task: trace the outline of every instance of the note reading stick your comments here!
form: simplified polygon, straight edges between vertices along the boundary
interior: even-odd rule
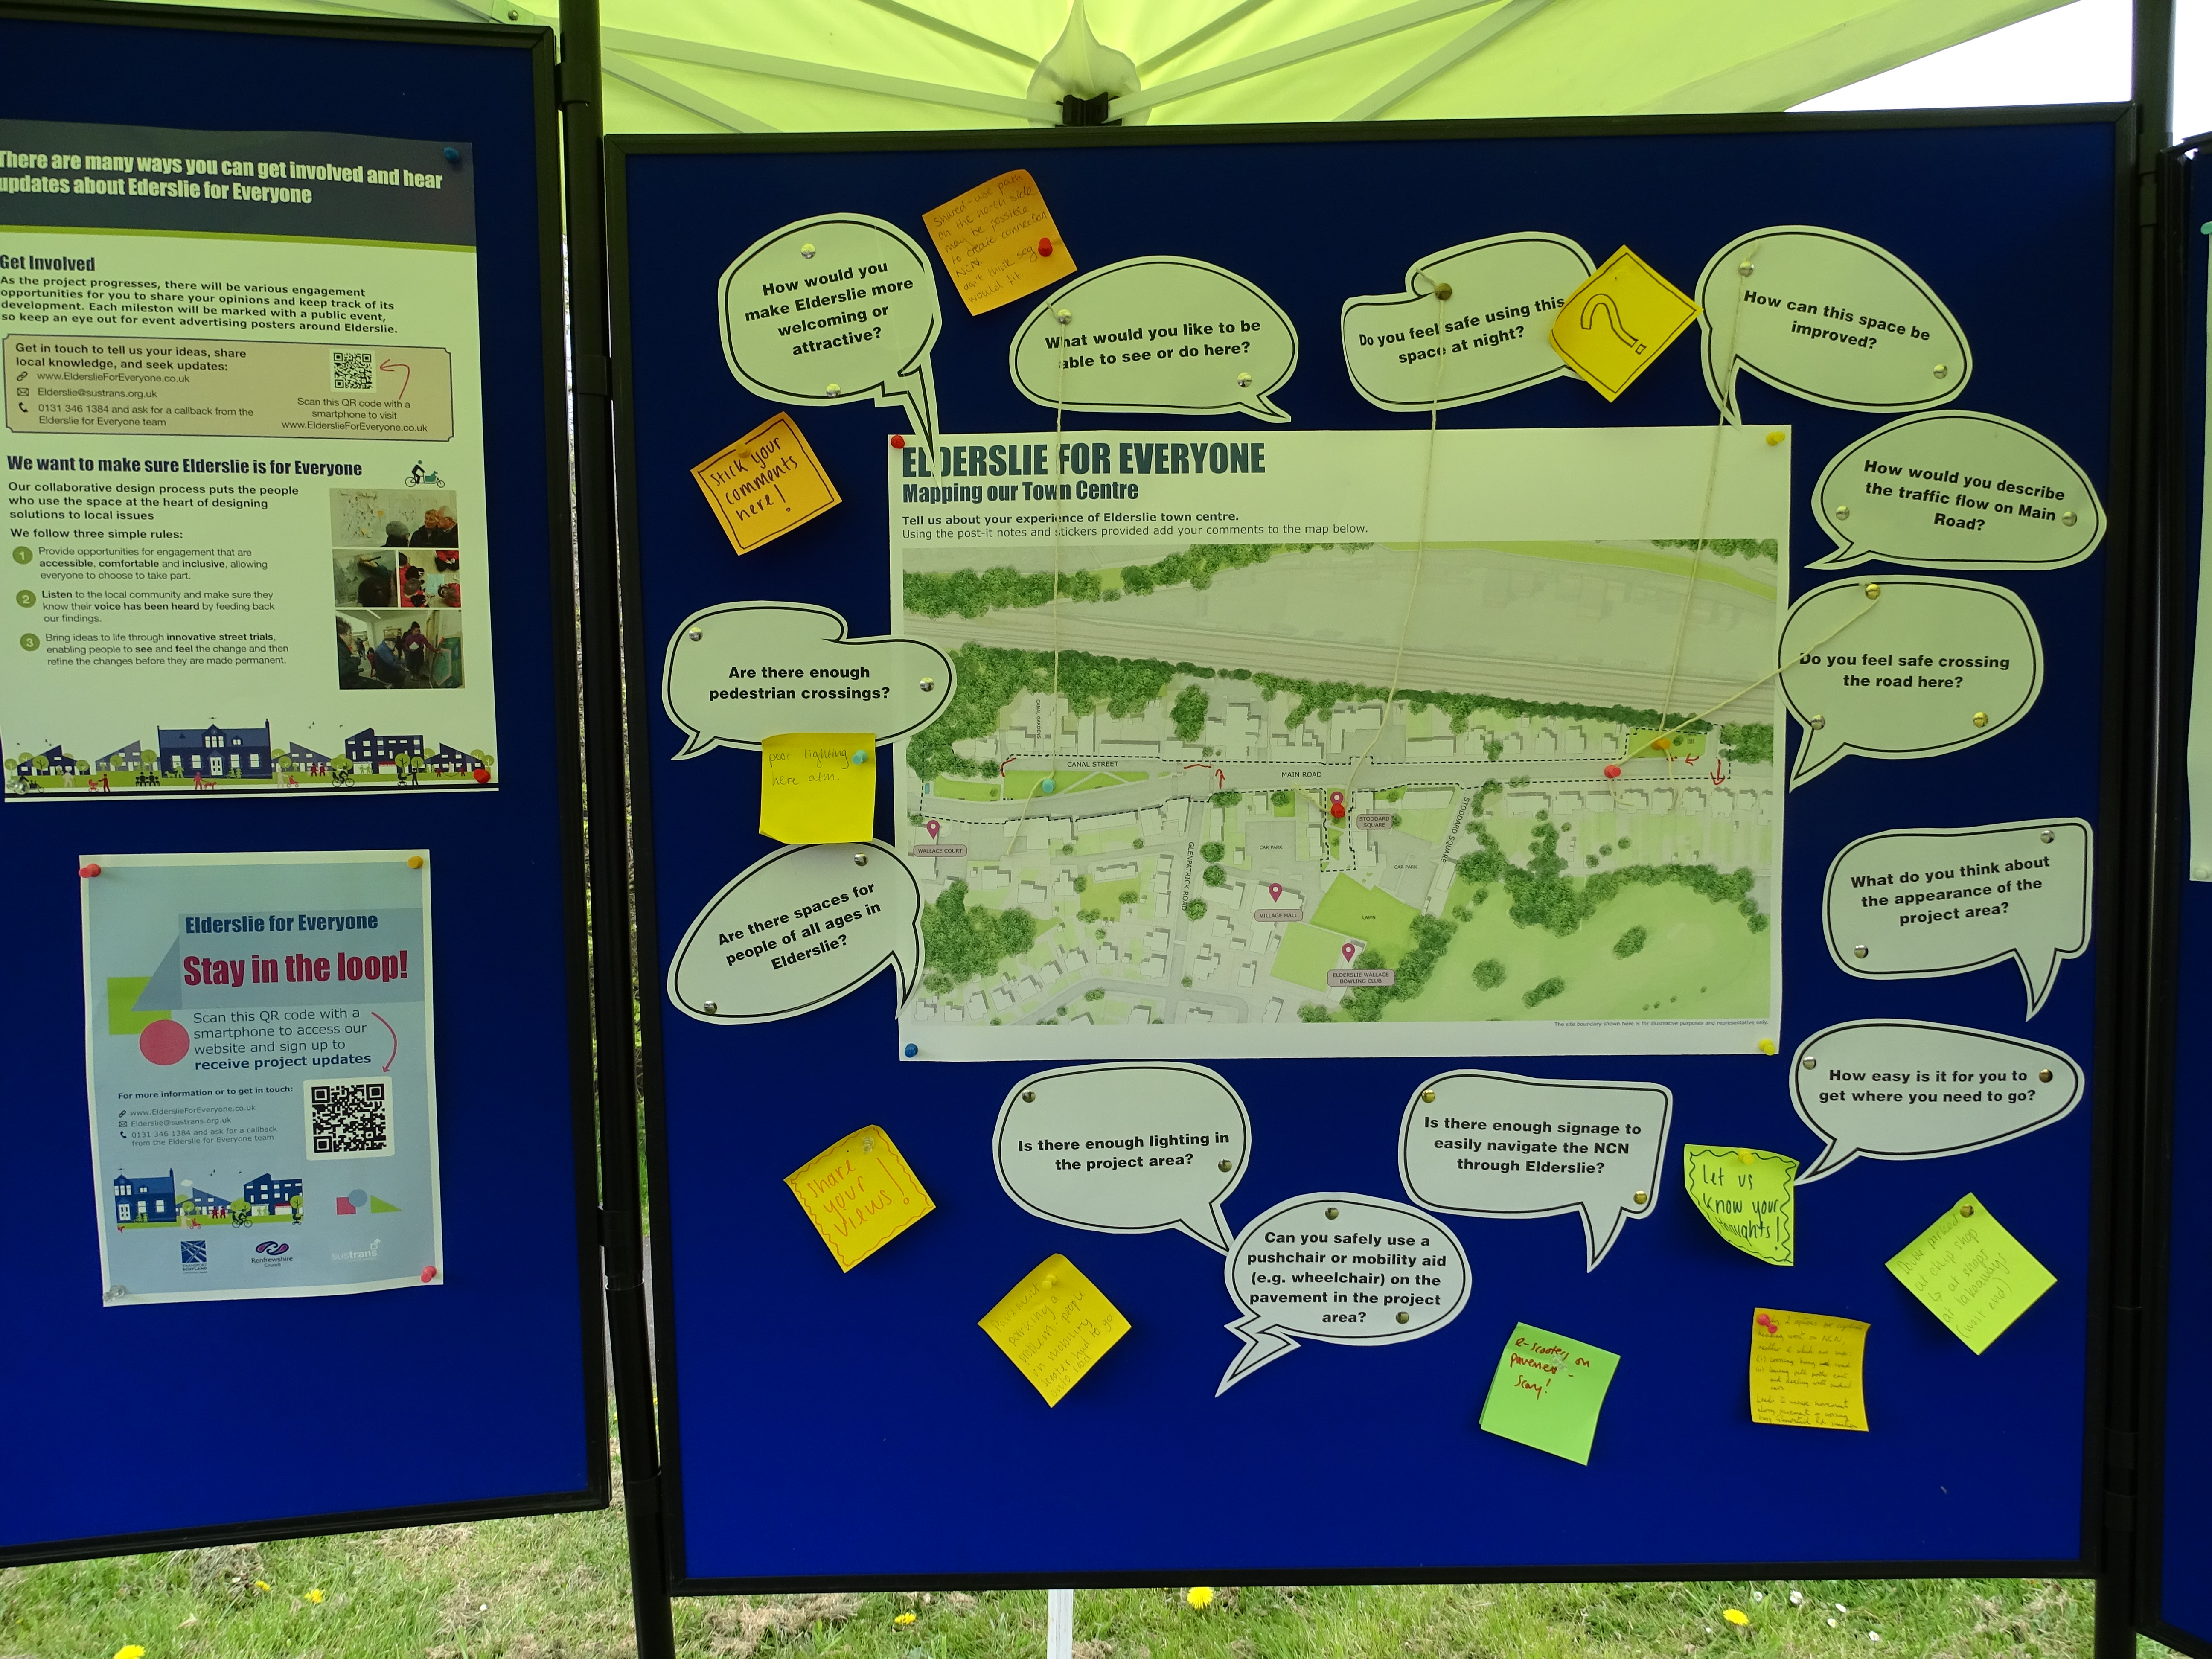
[[[1838,1317],[1760,1308],[1755,1309],[1749,1359],[1750,1416],[1757,1423],[1865,1431],[1868,1428],[1862,1377],[1867,1323]]]
[[[934,1210],[933,1202],[884,1130],[872,1124],[840,1139],[786,1177],[787,1183],[842,1269],[845,1273]]]
[[[692,473],[736,553],[742,556],[838,505],[842,498],[790,416],[779,413],[692,469]]]
[[[788,845],[863,842],[872,838],[876,784],[875,738],[872,733],[789,733],[768,737],[763,741],[760,834]]]
[[[1055,1405],[1130,1328],[1127,1320],[1063,1255],[1054,1254],[1026,1275],[978,1323],[1051,1407]]]

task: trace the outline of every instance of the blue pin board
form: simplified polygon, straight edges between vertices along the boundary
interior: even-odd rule
[[[1310,1340],[1216,1392],[1239,1348],[1219,1252],[1181,1231],[1118,1237],[1060,1225],[1001,1190],[989,1144],[1002,1102],[1039,1065],[1001,1060],[933,1064],[928,1036],[899,1029],[890,973],[792,1020],[747,1027],[646,998],[660,1372],[678,1589],[702,1591],[834,1584],[1712,1574],[1746,1570],[2081,1571],[2095,1460],[2085,1435],[2097,1291],[2098,947],[2086,939],[2031,1019],[2014,968],[1890,981],[1844,973],[1823,939],[1822,883],[1846,846],[1883,831],[2064,819],[2094,828],[2104,795],[2107,547],[2064,568],[1970,572],[2028,608],[2045,643],[2042,692],[2015,726],[1936,760],[1845,760],[1793,792],[1778,910],[1784,991],[1778,1054],[1531,1055],[1462,1055],[1205,1059],[1249,1110],[1249,1159],[1220,1209],[1231,1232],[1300,1194],[1351,1194],[1404,1206],[1396,1129],[1424,1081],[1457,1068],[1617,1085],[1670,1102],[1674,1142],[1759,1147],[1811,1163],[1820,1146],[1790,1104],[1798,1045],[1847,1022],[1920,1019],[2061,1050],[2088,1081],[2085,1103],[2031,1133],[1954,1158],[1858,1161],[1797,1194],[1795,1267],[1772,1268],[1728,1246],[1669,1181],[1593,1269],[1580,1221],[1407,1214],[1467,1264],[1449,1323],[1373,1348]],[[1923,127],[1741,118],[1718,131],[1620,126],[1401,127],[1350,141],[1334,130],[823,140],[616,140],[610,185],[636,656],[648,665],[694,612],[735,602],[805,603],[837,611],[855,640],[890,632],[899,608],[886,573],[887,434],[915,432],[909,410],[852,402],[792,409],[844,503],[761,554],[734,559],[688,470],[784,405],[735,379],[717,337],[716,284],[749,245],[813,215],[868,216],[926,250],[922,212],[1015,167],[1032,174],[1082,272],[1153,254],[1218,267],[1261,289],[1297,329],[1297,367],[1267,394],[1292,418],[1061,411],[1060,441],[1097,431],[1228,440],[1425,429],[1429,410],[1386,410],[1354,392],[1336,334],[1346,299],[1385,292],[1432,250],[1522,231],[1571,238],[1598,260],[1624,245],[1685,294],[1717,250],[1758,227],[1832,227],[1893,252],[1940,295],[1975,348],[1968,407],[2034,428],[2112,501],[2115,132],[2107,114]],[[649,672],[637,684],[643,976],[658,988],[702,909],[756,859],[756,762],[732,750],[684,759]],[[1966,1191],[1978,1193],[2058,1282],[1978,1358],[1883,1267]],[[1865,1434],[1754,1425],[1747,1411],[1747,1344],[1760,1305],[1866,1322]],[[1620,1355],[1586,1469],[1478,1430],[1497,1356],[1522,1322]],[[840,1273],[781,1184],[823,1148],[870,1121],[890,1133],[937,1210],[848,1274]],[[1019,1278],[1063,1251],[1132,1327],[1053,1407],[975,1326]],[[1714,428],[1692,327],[1610,401],[1568,378],[1441,412],[1440,429]],[[944,431],[1054,435],[1055,413],[1012,384],[1008,356],[1037,296],[971,318],[933,264],[945,322],[932,359]],[[1787,428],[1792,593],[1839,576],[1895,583],[1917,573],[1877,559],[1842,572],[1808,568],[1831,545],[1811,499],[1821,468],[1887,417],[1794,398],[1747,374],[1738,384],[1747,429]],[[915,842],[886,758],[878,811],[888,842]],[[2049,294],[2068,294],[2081,327],[2051,327]],[[1980,206],[1966,230],[1955,187],[1970,178]]]

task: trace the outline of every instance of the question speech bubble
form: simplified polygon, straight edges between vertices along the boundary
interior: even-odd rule
[[[873,732],[879,744],[911,734],[933,720],[953,695],[952,661],[935,647],[916,640],[887,636],[848,639],[844,617],[824,607],[795,603],[732,602],[696,611],[679,624],[665,648],[661,692],[665,712],[688,735],[677,759],[690,758],[720,746],[757,750],[765,738],[801,728]]]
[[[1356,390],[1376,406],[1392,410],[1453,407],[1495,398],[1555,378],[1574,378],[1575,372],[1550,345],[1547,329],[1565,299],[1591,276],[1595,267],[1586,251],[1568,238],[1546,233],[1523,232],[1464,243],[1428,256],[1409,266],[1400,294],[1358,295],[1343,302],[1340,331],[1346,368]],[[1449,287],[1450,299],[1439,300],[1440,285]]]
[[[1775,226],[1741,235],[1715,254],[1699,277],[1697,292],[1705,377],[1709,392],[1728,421],[1741,422],[1735,386],[1739,368],[1784,392],[1830,406],[1880,412],[1899,412],[1937,407],[1959,397],[1972,372],[1972,351],[1962,330],[1941,299],[1913,270],[1885,248],[1841,231],[1813,226]]]
[[[2057,1048],[1969,1028],[1902,1019],[1846,1022],[1816,1032],[1798,1047],[1790,1071],[1793,1103],[1802,1121],[1828,1144],[1797,1179],[1797,1185],[1824,1178],[1860,1157],[1902,1161],[1951,1157],[2023,1136],[2067,1116],[2083,1096],[2084,1075],[2072,1059]]]
[[[1814,493],[1814,506],[1837,550],[1811,562],[1814,568],[1838,568],[1876,557],[1897,563],[1974,569],[2056,568],[2085,560],[2100,542],[2106,526],[2105,511],[2087,476],[2063,450],[2029,428],[1990,414],[1954,410],[1912,415],[1877,429],[1841,452],[1826,465]]]
[[[1434,1077],[1416,1089],[1401,1119],[1399,1152],[1401,1178],[1412,1200],[1430,1212],[1519,1219],[1578,1212],[1585,1232],[1586,1270],[1594,1270],[1613,1247],[1626,1221],[1651,1214],[1671,1117],[1672,1091],[1658,1084],[1551,1079],[1482,1071],[1458,1071]]]
[[[1817,776],[1849,754],[1879,759],[1913,758],[1951,752],[1992,738],[2024,717],[2040,693],[2044,667],[2039,631],[2026,605],[2008,589],[1967,580],[1931,576],[1886,576],[1875,584],[1850,579],[1814,588],[1792,606],[1777,651],[1783,692],[1804,731],[1790,777],[1793,788]]]
[[[705,1024],[750,1025],[791,1018],[836,1002],[890,964],[896,974],[901,1006],[916,982],[922,958],[920,891],[913,876],[889,844],[799,844],[781,848],[754,864],[722,888],[696,917],[676,949],[666,977],[666,995],[681,1012]]]
[[[1243,412],[1272,423],[1291,420],[1268,397],[1294,373],[1298,356],[1297,333],[1288,315],[1263,291],[1237,274],[1198,259],[1151,255],[1111,264],[1077,277],[1049,295],[1024,322],[1009,348],[1009,371],[1023,395],[1049,409],[1194,415]]]
[[[789,223],[754,242],[724,270],[716,292],[722,349],[730,372],[747,389],[772,402],[831,405],[866,400],[907,409],[925,447],[933,447],[938,428],[931,351],[942,327],[933,270],[921,246],[896,226],[871,216],[842,212]]]
[[[1455,1319],[1468,1298],[1472,1274],[1458,1237],[1433,1217],[1395,1200],[1346,1194],[1309,1194],[1282,1201],[1252,1221],[1237,1237],[1224,1266],[1228,1293],[1244,1313],[1225,1327],[1244,1344],[1221,1378],[1217,1395],[1308,1340],[1351,1346],[1382,1346],[1424,1337]]]
[[[2061,962],[2085,952],[2091,933],[2091,826],[2080,818],[2051,818],[1947,830],[1899,830],[1863,837],[1844,847],[1829,866],[1822,917],[1832,959],[1846,972],[1863,978],[1941,976],[1965,973],[2009,959],[2017,963],[2026,985],[2030,1018],[2045,1005]]]
[[[993,1152],[1000,1183],[1010,1199],[1032,1214],[1071,1226],[1109,1233],[1140,1233],[1176,1229],[1225,1255],[1233,1236],[1219,1205],[1240,1182],[1249,1159],[1251,1125],[1243,1103],[1226,1080],[1206,1067],[1183,1063],[1081,1066],[1036,1074],[1016,1084],[1004,1102],[994,1132]]]

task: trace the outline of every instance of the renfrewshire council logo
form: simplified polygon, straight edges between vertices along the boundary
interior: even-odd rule
[[[204,1273],[207,1270],[207,1244],[205,1240],[187,1238],[180,1241],[180,1271],[186,1273]]]
[[[288,1242],[278,1240],[264,1240],[255,1244],[250,1261],[252,1265],[267,1267],[292,1265],[288,1258],[291,1247]]]

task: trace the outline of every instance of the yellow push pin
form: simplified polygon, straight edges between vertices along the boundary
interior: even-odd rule
[[[1739,1148],[1736,1154],[1741,1163],[1747,1164],[1752,1164],[1755,1160],[1753,1152],[1750,1150]]]
[[[1649,1202],[1649,1191],[1638,1190],[1632,1194],[1632,1201],[1638,1208]]]
[[[423,857],[420,854],[410,855],[407,860],[408,868],[419,870],[423,867],[425,861]]]
[[[1786,434],[1780,430],[1771,430],[1765,435],[1765,443],[1770,447],[1778,447],[1785,441]]]
[[[1978,711],[1973,714],[1972,723],[1978,728],[1987,726],[1989,717],[1985,712]]]
[[[1761,1038],[1758,1045],[1760,1052],[1769,1055],[1773,1055],[1778,1052],[1776,1042],[1771,1038]],[[1806,1063],[1809,1068],[1812,1062],[1808,1060]]]
[[[1881,589],[1878,582],[1867,583],[1864,588],[1865,596],[1871,600],[1881,598]]]
[[[1653,738],[1649,746],[1655,750],[1664,753],[1671,750],[1671,737],[1660,736]]]

